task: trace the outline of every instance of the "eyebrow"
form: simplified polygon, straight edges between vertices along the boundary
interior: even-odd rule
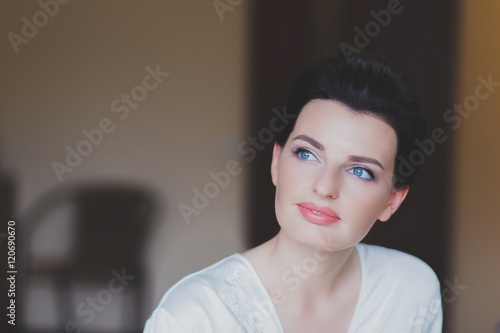
[[[376,159],[364,156],[355,155],[351,155],[350,157],[349,155],[349,160],[355,162],[360,163],[358,162],[364,163],[368,163],[378,165],[383,171],[384,169],[381,163],[377,160]]]
[[[350,155],[349,157],[349,161],[360,163],[368,163],[373,164],[379,166],[383,171],[384,169],[381,163],[376,159],[370,157],[357,155]],[[313,146],[314,147],[322,151],[324,151],[324,146],[320,143],[314,139],[306,135],[299,135],[295,137],[294,137],[292,141],[297,140],[302,140],[307,142]]]
[[[297,140],[301,140],[305,141],[309,143],[316,148],[322,151],[324,151],[324,146],[320,143],[314,139],[306,135],[298,135],[291,141]]]

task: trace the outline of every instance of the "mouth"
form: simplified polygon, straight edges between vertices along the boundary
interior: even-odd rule
[[[332,224],[341,220],[340,218],[334,211],[327,207],[320,207],[313,203],[309,202],[304,202],[297,204],[297,206],[300,212],[305,219],[312,223],[322,225],[328,225]]]

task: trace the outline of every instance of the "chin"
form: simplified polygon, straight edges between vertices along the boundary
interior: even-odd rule
[[[328,229],[328,226],[321,226],[305,221],[306,222],[297,223],[293,226],[289,225],[281,225],[281,232],[285,233],[288,237],[305,246],[311,248],[311,250],[334,251],[350,248],[359,242],[357,238],[351,237],[343,234],[342,230],[332,230],[332,228]]]

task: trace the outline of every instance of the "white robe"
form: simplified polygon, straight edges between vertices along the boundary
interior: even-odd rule
[[[205,333],[268,332],[276,333],[284,331],[270,295],[262,283],[252,265],[243,255],[236,253],[206,268],[187,276],[178,282],[166,292],[146,324],[144,333],[174,332],[187,333],[201,332]],[[348,333],[368,332],[399,333],[437,333],[442,331],[442,311],[439,281],[430,267],[421,260],[402,252],[378,246],[357,243],[356,247],[360,259],[362,278],[361,288]],[[295,275],[290,271],[285,282],[295,289],[306,274]],[[313,258],[307,265],[303,261],[303,271],[312,270],[314,265]]]

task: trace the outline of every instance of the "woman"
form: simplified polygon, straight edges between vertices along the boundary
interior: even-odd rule
[[[406,159],[415,148],[415,139],[422,140],[425,134],[425,122],[417,99],[404,75],[379,58],[358,54],[346,59],[341,56],[327,59],[303,72],[292,89],[286,112],[298,116],[284,130],[277,133],[271,167],[272,180],[276,188],[275,209],[280,231],[274,238],[255,248],[228,257],[211,266],[184,278],[168,290],[146,324],[145,332],[415,332],[441,332],[442,318],[439,283],[432,269],[415,257],[395,250],[359,243],[377,220],[386,221],[398,208],[406,197],[415,174],[400,174],[399,159]]]

